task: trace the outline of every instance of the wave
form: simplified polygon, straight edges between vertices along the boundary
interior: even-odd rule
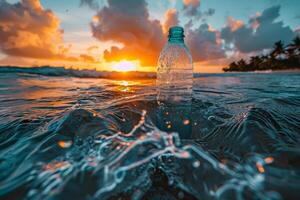
[[[23,187],[28,189],[25,199],[68,199],[75,196],[79,199],[114,199],[121,197],[125,199],[143,199],[150,196],[154,199],[202,199],[223,199],[229,197],[233,199],[239,199],[247,192],[259,199],[278,199],[278,194],[273,192],[266,192],[264,187],[265,177],[259,170],[264,170],[272,161],[256,154],[247,158],[243,164],[230,162],[222,163],[212,156],[199,145],[185,141],[181,141],[177,133],[166,133],[155,127],[147,116],[146,110],[142,112],[139,122],[127,133],[119,132],[118,124],[111,116],[107,116],[84,109],[71,109],[59,117],[51,121],[43,134],[34,135],[20,140],[16,144],[20,149],[2,157],[2,165],[11,166],[14,172],[7,170],[6,175],[10,174],[9,178],[3,179],[0,189],[0,194],[13,199],[9,194]],[[14,154],[19,154],[17,160]]]
[[[88,78],[99,78],[120,79],[125,79],[129,77],[131,78],[129,79],[151,79],[156,78],[156,73],[150,72],[142,72],[134,71],[123,73],[125,72],[115,72],[91,70],[86,70],[70,69],[62,67],[52,67],[48,66],[38,67],[24,67],[5,66],[1,67],[0,68],[0,73],[21,73],[32,74],[48,76],[67,76],[71,77]]]
[[[56,84],[51,90],[58,92],[67,91],[62,97],[52,96],[46,86],[54,78],[39,78],[45,84],[39,85],[30,81],[37,76],[28,74],[17,77],[13,74],[0,74],[2,89],[0,99],[0,199],[84,199],[282,199],[299,199],[300,180],[299,176],[300,140],[299,134],[300,130],[299,110],[300,102],[298,87],[299,75],[287,76],[280,83],[280,76],[261,75],[253,82],[254,74],[210,75],[206,78],[195,79],[195,88],[192,103],[167,107],[167,104],[157,104],[154,86],[129,85],[130,92],[123,92],[115,80],[96,81],[86,79],[84,86],[74,84],[73,79],[67,78],[63,81],[70,81],[67,88]],[[170,114],[171,119],[180,123],[171,123],[162,118],[163,113]],[[191,132],[193,140],[183,139],[182,133]],[[31,90],[44,93],[37,98],[27,92]],[[18,78],[25,79],[28,84],[19,84]],[[16,89],[24,92],[15,94]],[[170,124],[172,129],[163,128]],[[22,97],[25,92],[29,99]]]
[[[38,75],[49,76],[64,76],[68,77],[89,78],[96,78],[119,79],[156,79],[156,74],[157,73],[153,72],[130,71],[125,73],[124,72],[110,71],[86,70],[88,69],[83,70],[61,67],[44,66],[38,67],[26,67],[6,66],[0,66],[0,73],[21,73]],[[229,76],[233,73],[212,73],[208,74],[198,73],[194,73],[195,78],[199,77],[222,76]]]

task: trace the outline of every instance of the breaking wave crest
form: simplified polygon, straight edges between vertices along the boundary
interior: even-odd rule
[[[127,77],[121,72],[109,72],[93,70],[81,70],[69,68],[69,69],[62,67],[50,67],[46,66],[44,67],[30,67],[26,68],[22,67],[0,67],[0,73],[21,73],[34,74],[48,76],[60,76],[86,78],[102,78],[121,79],[126,79]],[[139,72],[135,71],[137,72],[130,72],[130,77],[131,79],[136,78],[136,79],[155,78],[156,74],[155,73],[145,72]]]

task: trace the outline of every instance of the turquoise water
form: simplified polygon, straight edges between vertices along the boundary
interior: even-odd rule
[[[212,74],[200,74],[194,79],[193,98],[191,103],[161,107],[156,101],[155,80],[146,78],[135,81],[68,77],[69,76],[46,76],[29,73],[2,72],[0,76],[0,195],[1,199],[299,199],[300,175],[300,73],[276,73],[258,74],[254,73]],[[172,123],[163,117],[166,107]]]

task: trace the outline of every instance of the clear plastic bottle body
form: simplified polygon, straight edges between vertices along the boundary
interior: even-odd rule
[[[191,54],[184,43],[184,39],[183,28],[179,27],[171,27],[169,33],[169,40],[163,49],[158,60],[157,77],[156,86],[157,84],[157,99],[158,107],[156,117],[156,124],[162,131],[170,131],[179,133],[181,139],[190,139],[192,134],[192,126],[191,111],[193,84],[193,66]]]
[[[161,52],[158,63],[157,74],[157,79],[156,83],[157,87],[157,97],[158,101],[165,101],[174,102],[183,101],[187,101],[191,100],[192,96],[193,76],[193,67],[192,58],[190,53],[183,40],[183,31],[181,36],[175,35],[173,39],[170,32],[169,40]]]

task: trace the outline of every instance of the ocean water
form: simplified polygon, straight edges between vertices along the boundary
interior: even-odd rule
[[[210,199],[300,199],[300,73],[259,73],[199,74],[194,79],[193,98],[191,102],[178,105],[159,105],[156,100],[155,79],[117,80],[98,78],[81,78],[62,75],[46,76],[32,72],[0,72],[0,199],[89,199]],[[161,117],[167,113],[169,118]]]

